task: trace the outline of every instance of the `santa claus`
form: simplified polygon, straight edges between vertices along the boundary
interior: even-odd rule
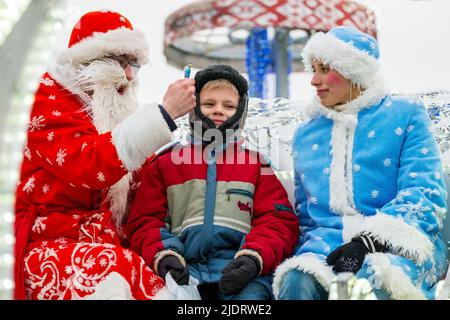
[[[152,299],[164,286],[164,282],[149,269],[141,258],[126,248],[126,240],[122,235],[120,226],[127,213],[130,191],[138,182],[139,168],[157,149],[171,141],[171,131],[176,129],[174,119],[187,113],[195,107],[194,81],[190,79],[179,80],[170,85],[163,99],[162,105],[154,104],[139,106],[136,101],[136,74],[140,66],[147,62],[148,48],[144,35],[133,28],[129,20],[119,13],[108,11],[98,11],[84,14],[73,29],[68,47],[58,55],[55,65],[41,77],[31,113],[19,184],[16,191],[15,222],[16,242],[15,299]]]

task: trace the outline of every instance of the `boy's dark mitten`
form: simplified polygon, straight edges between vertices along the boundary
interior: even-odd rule
[[[243,289],[252,281],[259,275],[261,267],[259,261],[255,258],[249,255],[243,255],[236,258],[229,263],[222,271],[222,276],[219,283],[219,288],[222,293],[226,295],[231,295],[239,293]]]
[[[172,255],[168,255],[163,257],[158,264],[158,268],[157,273],[161,278],[165,279],[167,272],[169,272],[174,280],[180,285],[187,285],[189,281],[189,271],[188,266],[184,266],[180,260],[176,256]]]

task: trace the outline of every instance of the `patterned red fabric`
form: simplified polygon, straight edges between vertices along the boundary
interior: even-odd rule
[[[133,30],[131,22],[125,17],[118,13],[110,11],[93,11],[95,12],[90,12],[82,16],[75,26],[71,34],[70,40],[68,46],[69,48],[81,41],[89,37],[92,37],[95,32],[106,33],[106,32],[120,28],[125,28]]]
[[[143,259],[131,251],[120,246],[114,238],[115,234],[111,229],[103,228],[103,221],[107,220],[102,212],[81,217],[73,216],[74,230],[79,231],[79,242],[62,236],[56,240],[30,242],[24,259],[26,299],[81,299],[95,293],[99,285],[106,286],[108,290],[113,292],[118,283],[108,283],[108,278],[112,273],[116,273],[127,283],[126,292],[135,299],[151,299],[164,285],[164,281],[148,268]],[[56,225],[63,219],[41,219],[33,226],[32,238],[41,238],[41,232],[43,228],[56,231],[58,229],[46,224],[47,220]],[[62,222],[62,226],[68,226],[67,222]],[[100,296],[103,300],[106,296]]]
[[[127,173],[123,167],[111,139],[111,133],[99,134],[93,124],[89,115],[82,110],[83,105],[77,96],[64,89],[47,72],[41,79],[32,110],[19,183],[16,192],[15,217],[15,232],[16,236],[15,253],[15,299],[22,299],[26,298],[24,282],[27,282],[27,296],[31,298],[46,298],[57,299],[81,297],[92,292],[93,287],[86,291],[75,289],[69,294],[61,282],[54,282],[54,277],[62,275],[67,267],[74,267],[70,259],[74,250],[88,243],[98,251],[109,249],[117,256],[117,264],[110,269],[117,272],[128,281],[132,291],[134,287],[130,272],[133,266],[137,271],[142,259],[133,255],[127,266],[121,257],[129,252],[122,247],[115,228],[111,221],[111,213],[103,199],[108,189]],[[148,282],[152,274],[149,268],[143,274],[138,276],[146,280],[144,288],[132,293],[135,299],[149,297],[142,292],[154,292],[159,286],[159,281]],[[83,275],[89,275],[93,277],[99,272],[97,268],[83,268]],[[51,271],[53,276],[45,276],[37,285],[35,277]],[[47,269],[48,258],[60,261]],[[27,270],[24,275],[24,260],[26,256],[27,262]]]

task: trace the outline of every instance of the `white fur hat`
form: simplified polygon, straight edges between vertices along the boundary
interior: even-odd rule
[[[134,29],[129,20],[120,14],[112,11],[104,10],[98,11],[88,12],[81,17],[73,29],[67,49],[60,53],[57,58],[57,63],[62,64],[69,63],[76,65],[84,63],[109,55],[122,55],[127,54],[135,56],[139,64],[146,64],[148,61],[148,44],[143,33]]]
[[[312,60],[317,59],[342,74],[345,78],[350,80],[354,83],[360,85],[364,88],[370,88],[376,79],[379,69],[379,49],[377,41],[371,36],[358,30],[351,26],[341,26],[332,29],[326,33],[319,32],[312,36],[303,49],[302,55],[306,70],[312,72]]]

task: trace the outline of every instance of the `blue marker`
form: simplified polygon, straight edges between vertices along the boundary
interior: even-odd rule
[[[189,63],[188,64],[184,70],[184,78],[190,78],[191,69],[192,65],[193,64]]]

